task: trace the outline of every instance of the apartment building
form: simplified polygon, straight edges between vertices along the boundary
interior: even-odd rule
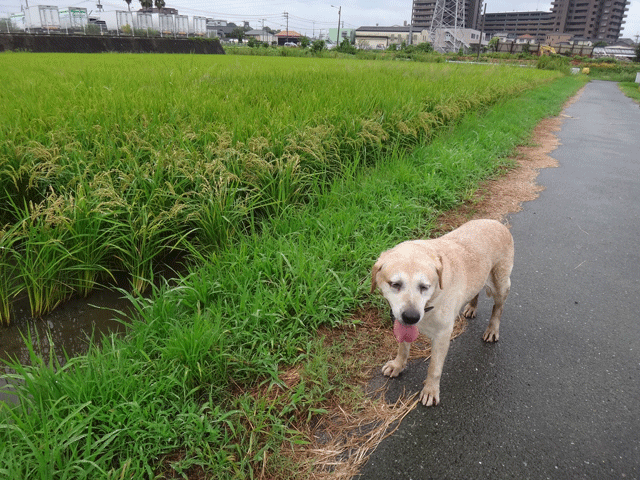
[[[551,12],[521,12],[487,13],[484,19],[484,31],[493,34],[505,32],[519,36],[527,34],[535,37],[537,42],[545,42],[546,35],[553,34],[566,34],[572,37],[581,37],[589,39],[595,42],[602,41],[613,43],[618,40],[629,8],[630,0],[552,0]]]
[[[418,29],[430,29],[436,6],[437,0],[414,0],[412,11],[412,25]],[[479,29],[479,24],[481,15],[483,0],[457,0],[464,2],[465,12],[465,20],[464,25],[458,25],[462,28]],[[455,11],[456,4],[456,0],[446,0],[446,9]]]
[[[552,32],[567,33],[588,38],[597,41],[604,41],[612,43],[618,40],[629,9],[630,0],[553,0],[551,12],[553,17]]]
[[[513,34],[517,37],[525,35],[532,35],[538,43],[543,42],[547,34],[552,31],[553,23],[553,18],[551,12],[533,11],[519,12],[487,13],[484,17],[484,31],[489,34],[508,33]]]

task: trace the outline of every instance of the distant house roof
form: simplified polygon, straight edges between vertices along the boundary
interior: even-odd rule
[[[300,33],[293,31],[288,31],[284,30],[276,34],[276,37],[281,38],[285,37],[290,38],[298,38],[302,36]]]
[[[628,38],[620,38],[620,39],[611,45],[612,46],[622,46],[635,47],[635,43],[632,39]]]

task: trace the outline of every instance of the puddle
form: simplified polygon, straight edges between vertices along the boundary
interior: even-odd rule
[[[48,361],[51,352],[50,337],[56,357],[61,364],[65,363],[65,351],[68,357],[81,355],[87,352],[90,338],[98,340],[104,335],[114,332],[120,334],[125,333],[126,325],[121,322],[126,319],[131,307],[129,302],[123,298],[121,292],[110,290],[94,291],[88,298],[74,298],[60,306],[51,313],[40,319],[33,319],[30,315],[29,306],[26,300],[17,304],[10,327],[0,326],[0,360],[18,359],[24,365],[30,364],[29,352],[25,340],[31,331],[31,341],[34,351],[39,357]],[[0,361],[0,402],[15,402],[15,397],[7,393],[7,381],[3,374],[9,373],[10,369]],[[124,315],[118,313],[123,311]]]

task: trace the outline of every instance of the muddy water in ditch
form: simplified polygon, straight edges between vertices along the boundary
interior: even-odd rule
[[[65,352],[68,357],[80,355],[87,352],[91,337],[98,343],[103,336],[111,333],[122,334],[126,329],[126,324],[131,304],[124,298],[122,293],[114,290],[102,290],[92,293],[88,298],[73,298],[45,317],[36,319],[30,317],[28,303],[24,301],[18,302],[15,308],[12,323],[9,327],[0,326],[0,360],[16,359],[24,365],[30,364],[28,341],[37,355],[47,361],[52,353],[62,365],[65,360]],[[0,402],[15,402],[15,397],[9,393],[12,389],[7,383],[5,375],[11,372],[4,362],[0,362]]]

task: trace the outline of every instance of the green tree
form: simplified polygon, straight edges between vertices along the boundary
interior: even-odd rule
[[[0,21],[0,32],[4,33],[12,31],[16,30],[13,28],[11,20],[8,18],[1,18]]]
[[[635,61],[638,62],[640,62],[640,45],[639,43],[636,47],[635,51],[636,57]]]
[[[153,0],[139,0],[142,8],[145,9],[151,9],[153,6]]]
[[[349,40],[345,38],[336,49],[338,51],[342,53],[353,54],[355,54],[357,51],[356,47],[351,44]]]
[[[316,40],[311,44],[311,49],[314,54],[318,54],[327,47],[324,40]]]
[[[155,5],[158,10],[160,10],[164,9],[165,5],[166,5],[165,0],[154,0]]]
[[[499,38],[497,37],[493,37],[489,42],[488,47],[490,51],[496,52],[498,48]]]
[[[417,50],[424,53],[429,53],[433,51],[433,47],[430,42],[425,42],[423,43],[419,43],[416,47]]]
[[[300,39],[300,45],[302,48],[306,48],[309,47],[310,43],[311,43],[309,38],[305,36],[302,36]]]
[[[236,38],[238,41],[238,43],[242,43],[244,37],[245,31],[243,28],[239,27],[235,27],[232,31],[228,36],[231,38]]]

